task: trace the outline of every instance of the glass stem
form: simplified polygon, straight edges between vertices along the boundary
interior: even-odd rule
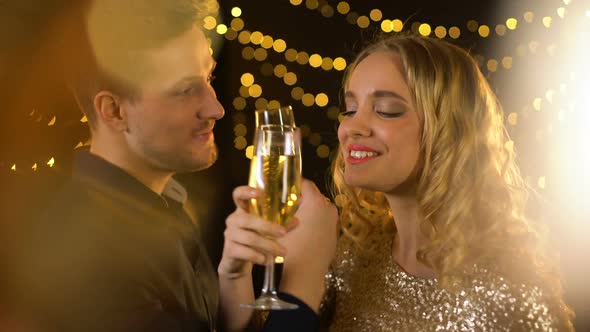
[[[266,264],[265,269],[265,274],[263,287],[262,292],[263,296],[264,295],[276,296],[275,282],[274,277],[275,277],[274,268],[275,267],[274,262],[274,257]]]

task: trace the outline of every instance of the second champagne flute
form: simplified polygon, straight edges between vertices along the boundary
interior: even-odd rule
[[[298,206],[301,190],[301,161],[300,136],[293,127],[278,125],[262,125],[256,128],[254,147],[254,155],[251,162],[249,182],[249,186],[261,189],[263,193],[262,197],[251,201],[252,211],[267,221],[284,225],[294,214]],[[243,304],[242,307],[264,310],[291,309],[296,309],[297,305],[280,300],[275,289],[274,270],[274,256],[265,267],[265,274],[263,287],[261,295],[251,304]]]

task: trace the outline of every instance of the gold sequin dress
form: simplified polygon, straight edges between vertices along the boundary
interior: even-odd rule
[[[436,279],[424,279],[415,277],[407,273],[393,260],[391,252],[393,235],[389,233],[385,233],[375,238],[376,248],[370,255],[362,254],[349,238],[343,236],[339,239],[337,254],[332,270],[327,276],[327,291],[322,307],[323,330],[338,332],[352,331],[356,332],[363,331],[379,332],[384,331],[557,331],[557,319],[552,315],[548,305],[544,301],[540,288],[510,282],[498,275],[491,273],[485,269],[474,266],[471,272],[471,282],[456,293],[451,293],[438,287]]]

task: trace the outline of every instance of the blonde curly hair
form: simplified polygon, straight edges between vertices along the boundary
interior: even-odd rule
[[[528,191],[515,162],[515,155],[512,144],[504,125],[502,108],[476,63],[466,50],[444,41],[419,36],[398,34],[381,39],[365,48],[348,68],[344,78],[344,89],[346,89],[350,75],[361,61],[374,52],[385,51],[399,55],[407,84],[412,94],[413,102],[422,117],[421,157],[422,163],[418,176],[417,199],[422,218],[421,229],[430,239],[429,244],[418,251],[417,259],[435,270],[443,287],[459,284],[468,276],[461,272],[473,265],[492,267],[499,273],[523,282],[533,282],[543,287],[558,309],[559,319],[567,329],[571,329],[572,311],[563,303],[561,284],[555,269],[540,249],[539,236],[525,216],[525,207]],[[344,180],[344,160],[339,152],[333,163],[333,192],[341,211],[341,227],[344,236],[348,236],[362,247],[367,247],[372,233],[383,231],[383,226],[395,230],[392,213],[384,194],[347,185]]]

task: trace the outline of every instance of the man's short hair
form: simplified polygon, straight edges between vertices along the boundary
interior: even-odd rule
[[[86,38],[83,42],[85,51],[79,53],[83,58],[71,72],[68,83],[82,111],[86,116],[91,128],[96,127],[96,113],[94,109],[94,97],[100,90],[108,90],[121,96],[133,100],[139,97],[140,85],[150,73],[151,69],[146,62],[145,51],[157,48],[188,30],[196,24],[201,24],[200,19],[206,11],[203,5],[206,1],[190,0],[92,0],[85,11],[85,26]]]

